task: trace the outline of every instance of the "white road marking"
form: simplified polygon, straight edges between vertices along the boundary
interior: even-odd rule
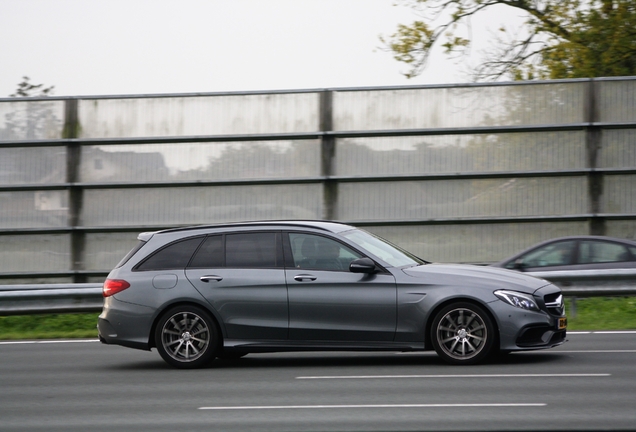
[[[595,331],[594,334],[636,334],[636,331]]]
[[[636,353],[636,350],[553,350],[555,351],[551,351],[548,353]]]
[[[302,376],[296,377],[296,379],[303,380],[336,379],[404,379],[423,378],[427,379],[434,378],[515,378],[543,378],[566,377],[608,377],[612,374],[605,373],[591,374],[573,373],[571,374],[473,374],[443,375],[439,374],[435,375],[370,375],[348,376]]]
[[[82,343],[99,342],[99,339],[73,339],[69,340],[46,340],[16,341],[0,341],[0,345],[7,345],[28,344],[50,344],[73,343]]]
[[[223,406],[199,407],[198,410],[215,410],[219,411],[228,410],[272,410],[287,409],[291,410],[296,409],[344,409],[367,408],[462,408],[485,407],[543,407],[548,404],[542,403],[484,403],[480,404],[385,404],[353,405],[298,405],[276,406]]]
[[[568,336],[573,335],[594,334],[636,334],[636,330],[630,330],[626,331],[568,331],[567,334]]]

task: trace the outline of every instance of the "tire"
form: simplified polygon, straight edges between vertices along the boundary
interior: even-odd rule
[[[497,338],[492,321],[484,309],[474,304],[466,302],[457,302],[444,307],[434,318],[431,330],[431,338],[435,351],[446,363],[458,365],[467,365],[479,363],[492,354],[494,343]]]
[[[220,345],[219,334],[215,323],[208,312],[196,306],[177,306],[164,313],[157,325],[155,332],[155,341],[158,352],[165,361],[172,366],[179,368],[198,368],[208,364],[216,357]]]

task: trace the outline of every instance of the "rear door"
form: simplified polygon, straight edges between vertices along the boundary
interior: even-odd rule
[[[287,340],[288,319],[287,290],[283,263],[282,240],[280,232],[242,232],[208,237],[199,249],[186,270],[187,278],[220,315],[226,330],[226,339],[259,341],[268,340]]]

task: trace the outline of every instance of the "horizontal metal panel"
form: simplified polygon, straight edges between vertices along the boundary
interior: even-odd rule
[[[541,241],[561,236],[587,234],[588,228],[585,222],[539,222],[533,223],[471,224],[404,226],[370,226],[364,228],[396,244],[426,260],[434,262],[490,263],[497,262]]]
[[[58,139],[62,138],[64,122],[64,106],[65,102],[60,100],[42,101],[20,101],[19,99],[15,101],[4,101],[0,102],[0,141],[42,140],[43,139]]]
[[[636,175],[613,175],[604,177],[603,186],[603,193],[601,197],[601,212],[604,213],[632,214],[636,213]]]
[[[636,129],[606,129],[602,131],[602,139],[600,148],[598,152],[598,161],[597,166],[600,168],[636,168]]]
[[[68,192],[65,190],[45,190],[41,191],[26,191],[0,192],[0,228],[36,228],[65,227],[67,224],[68,212]]]
[[[335,164],[336,175],[343,176],[404,175],[455,173],[517,171],[555,171],[586,168],[586,150],[585,135],[583,131],[569,131],[567,132],[550,132],[429,136],[385,137],[371,137],[338,139]]]
[[[352,221],[407,220],[479,217],[522,217],[576,215],[586,213],[588,208],[587,181],[585,177],[556,177],[552,178],[528,178],[412,181],[370,182],[341,183],[338,187],[338,219]]]
[[[537,125],[555,125],[583,122],[584,104],[584,82],[519,86],[492,86],[442,87],[415,89],[373,90],[363,91],[339,91],[334,94],[334,130],[378,130],[435,128]]]
[[[66,178],[66,147],[22,147],[20,148],[0,148],[0,185],[42,184],[61,183],[65,182]]]
[[[82,149],[80,176],[81,182],[158,182],[227,180],[313,177],[320,175],[320,140],[288,140],[284,141],[216,142],[206,143],[146,144],[135,145],[87,146]]]
[[[127,253],[138,243],[137,233],[127,233],[86,233],[85,238],[84,263],[84,270],[91,271],[111,271]]]
[[[318,131],[319,93],[285,93],[281,94],[232,95],[186,97],[105,99],[79,100],[79,120],[81,127],[80,138],[153,137],[241,134],[294,133]]]
[[[599,81],[595,84],[598,86],[598,109],[599,121],[604,122],[629,122],[636,121],[636,80],[613,80],[609,81]]]
[[[607,220],[605,223],[607,236],[636,240],[636,220]]]
[[[20,277],[0,278],[0,286],[9,285],[37,284],[47,284],[56,283],[73,284],[73,278],[69,276],[67,277],[43,277],[39,276],[37,277]],[[101,282],[105,279],[102,277]]]
[[[58,234],[39,234],[37,235],[4,235],[0,237],[1,244],[0,253],[0,273],[41,272],[67,271],[70,267],[70,235]]]
[[[300,185],[269,185],[200,187],[178,188],[174,187],[143,189],[119,189],[115,190],[99,189],[86,190],[83,202],[82,226],[169,225],[183,225],[252,220],[293,219],[320,219],[322,215],[322,186],[318,184],[302,184]]]

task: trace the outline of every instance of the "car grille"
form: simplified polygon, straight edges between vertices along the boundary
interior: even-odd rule
[[[544,301],[547,311],[551,314],[555,316],[562,316],[564,311],[564,302],[563,298],[562,293],[557,293],[549,294],[544,297]]]

